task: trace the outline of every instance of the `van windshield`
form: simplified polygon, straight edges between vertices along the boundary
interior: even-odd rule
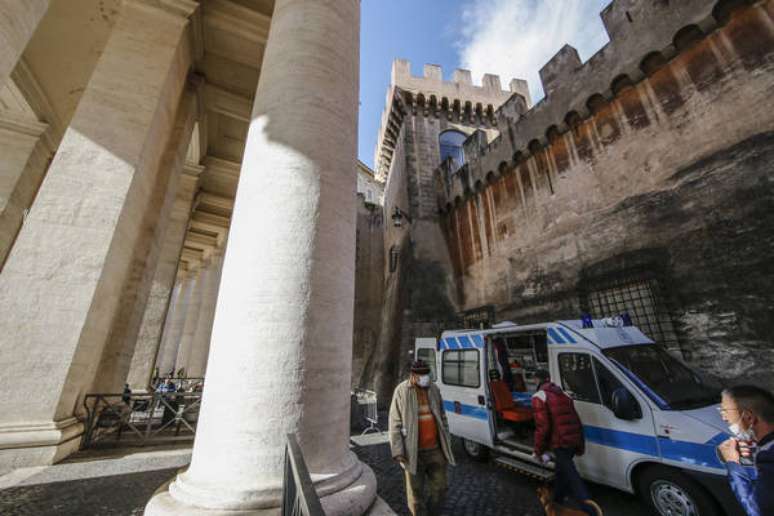
[[[648,344],[644,345],[626,346],[606,349],[602,352],[609,358],[663,410],[685,410],[699,408],[720,402],[721,387],[716,381],[694,371],[670,355],[658,345]]]

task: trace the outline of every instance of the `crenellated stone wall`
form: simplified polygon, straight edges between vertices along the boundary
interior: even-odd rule
[[[637,281],[651,284],[659,317],[668,325],[669,347],[687,360],[730,380],[757,380],[772,388],[774,359],[772,309],[774,233],[774,176],[771,170],[774,147],[774,1],[724,2],[692,0],[678,3],[616,0],[601,14],[612,41],[582,65],[574,49],[567,45],[540,71],[547,97],[529,110],[513,109],[513,98],[494,113],[501,133],[493,138],[484,131],[475,133],[465,144],[466,165],[456,171],[443,164],[436,169],[437,204],[459,290],[459,308],[463,311],[494,305],[497,318],[524,322],[577,316],[580,311],[592,309],[599,292]]]

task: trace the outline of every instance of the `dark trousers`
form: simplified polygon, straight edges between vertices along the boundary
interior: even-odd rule
[[[557,448],[553,450],[555,457],[555,471],[556,475],[554,485],[554,501],[559,504],[564,504],[566,498],[569,498],[577,503],[591,498],[589,493],[575,466],[573,459],[575,454],[575,450],[567,448]]]
[[[412,516],[439,516],[447,488],[447,461],[440,447],[430,450],[419,450],[417,458],[417,472],[415,476],[406,471],[404,473],[407,498],[407,503]]]

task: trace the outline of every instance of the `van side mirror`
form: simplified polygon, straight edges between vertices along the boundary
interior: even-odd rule
[[[623,420],[631,420],[640,419],[642,416],[642,412],[639,404],[630,391],[623,387],[619,387],[613,391],[611,398],[612,409],[616,417]]]

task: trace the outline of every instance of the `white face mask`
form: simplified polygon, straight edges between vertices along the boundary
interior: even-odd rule
[[[729,425],[729,430],[735,438],[739,440],[744,441],[754,440],[754,435],[751,429],[743,429],[738,422]]]
[[[418,377],[417,381],[417,385],[422,388],[428,388],[431,382],[431,379],[429,375],[422,375]]]

